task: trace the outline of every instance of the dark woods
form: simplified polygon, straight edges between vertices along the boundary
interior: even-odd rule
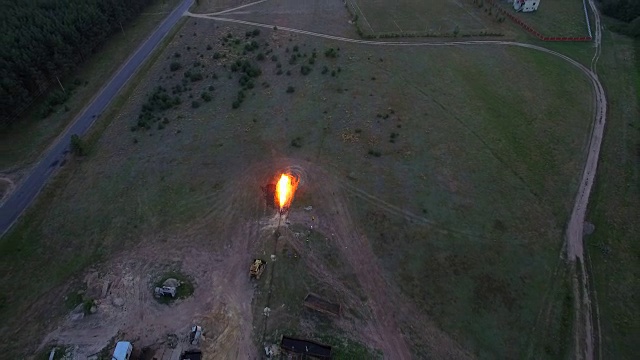
[[[0,23],[0,129],[17,120],[17,115],[29,107],[35,98],[53,85],[57,86],[57,78],[70,74],[99,47],[112,33],[121,31],[121,26],[139,14],[151,0],[25,0],[17,1],[1,0]]]
[[[640,37],[640,0],[601,0],[601,9],[603,14],[618,19],[628,24],[615,25],[614,30],[633,37]]]

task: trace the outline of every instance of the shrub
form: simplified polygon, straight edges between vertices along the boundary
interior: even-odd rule
[[[235,109],[237,109],[240,105],[240,101],[236,100],[232,103],[232,108]]]
[[[312,65],[315,63],[315,59],[316,58],[313,57],[309,58],[308,62],[311,66]]]
[[[275,54],[271,56],[271,61],[276,62],[278,59],[277,54],[276,56]]]
[[[211,95],[207,92],[204,92],[201,94],[201,98],[206,102],[210,102],[212,99]]]
[[[212,47],[209,43],[206,48],[207,50],[211,50],[212,48]]]
[[[290,145],[293,147],[300,148],[302,147],[302,139],[301,137],[297,137],[292,140]]]
[[[192,100],[192,105],[191,103],[192,108],[198,108],[200,107],[200,103],[199,102],[194,100],[193,102]]]
[[[311,71],[311,67],[304,65],[302,66],[301,67],[301,74],[304,75],[308,75]]]
[[[295,90],[293,86],[288,86],[286,92],[289,93],[293,93]]]
[[[328,73],[329,70],[327,66],[323,66],[323,68],[321,72],[322,75],[323,73],[323,75]]]
[[[299,49],[298,45],[294,45],[293,50],[293,52],[298,52],[299,50]]]
[[[381,153],[379,151],[375,150],[370,150],[369,149],[368,154],[375,157],[380,157],[381,155]]]
[[[213,59],[217,59],[221,58],[221,54],[219,52],[215,52],[213,55]]]
[[[181,56],[182,55],[178,52],[174,53],[174,55],[175,58],[180,58]]]
[[[195,72],[191,74],[190,77],[191,82],[194,82],[199,81],[203,79],[203,77],[202,73],[198,72]]]
[[[325,51],[325,56],[329,58],[336,58],[338,55],[336,50],[332,48],[330,48]]]
[[[211,84],[208,88],[209,91],[214,91],[214,86],[212,85]]]
[[[260,30],[256,28],[256,30],[255,28],[252,32],[252,36],[254,36],[255,37],[260,35]]]
[[[84,142],[77,134],[73,134],[71,137],[70,142],[70,148],[73,153],[78,156],[82,156],[86,154],[86,147]]]
[[[170,65],[170,71],[174,72],[182,68],[182,65],[178,62],[172,62]]]
[[[289,63],[290,65],[294,65],[295,64],[297,60],[297,56],[295,55],[291,55],[290,60],[289,58]]]
[[[257,60],[259,61],[263,61],[265,59],[265,55],[263,53],[259,53],[256,57]]]

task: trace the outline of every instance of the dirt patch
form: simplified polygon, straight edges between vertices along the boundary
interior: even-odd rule
[[[112,339],[132,341],[136,348],[162,348],[169,334],[186,335],[193,324],[202,325],[205,335],[201,345],[208,359],[220,358],[253,357],[256,351],[247,340],[252,330],[251,312],[247,310],[251,302],[252,290],[239,266],[244,268],[246,251],[231,248],[221,252],[206,251],[201,247],[178,247],[174,244],[156,245],[134,249],[87,273],[84,280],[87,285],[86,295],[95,300],[97,313],[84,316],[69,315],[57,329],[45,337],[41,346],[53,344],[73,346],[75,359],[83,359],[102,350]],[[177,300],[169,305],[158,303],[153,297],[153,280],[166,269],[177,269],[193,278],[195,289],[192,297]]]

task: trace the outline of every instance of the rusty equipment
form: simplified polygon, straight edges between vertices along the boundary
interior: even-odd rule
[[[250,271],[250,278],[254,278],[258,280],[264,271],[266,263],[263,260],[259,259],[254,259],[253,263],[251,264]]]

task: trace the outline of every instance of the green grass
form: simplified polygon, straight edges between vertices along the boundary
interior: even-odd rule
[[[561,1],[541,1],[537,11],[528,13],[516,12],[511,5],[505,3],[501,4],[503,8],[511,13],[539,32],[544,36],[555,37],[565,37],[572,36],[576,37],[589,36],[584,11],[582,0],[563,0]]]
[[[36,161],[39,156],[71,121],[78,114],[106,83],[110,77],[133,52],[149,35],[152,31],[168,14],[178,2],[178,0],[155,0],[143,12],[139,17],[124,27],[124,34],[120,32],[116,33],[84,64],[73,74],[62,80],[64,87],[68,90],[78,78],[81,84],[76,89],[72,97],[53,114],[43,120],[39,115],[48,95],[45,95],[34,104],[33,110],[25,114],[23,119],[10,129],[3,129],[0,134],[0,170],[10,172],[17,170]],[[65,105],[71,110],[65,111]]]
[[[89,155],[65,169],[0,246],[0,288],[14,288],[16,282],[26,285],[7,295],[7,310],[0,311],[0,321],[9,325],[20,323],[28,306],[94,261],[108,258],[112,253],[171,234],[205,231],[208,237],[217,224],[206,215],[225,202],[225,191],[238,191],[248,196],[257,188],[237,189],[247,170],[256,164],[280,163],[281,158],[306,159],[341,179],[353,172],[357,175],[352,185],[408,212],[429,218],[434,227],[407,223],[373,205],[365,205],[357,195],[348,200],[387,273],[419,307],[469,350],[483,357],[516,358],[525,353],[546,292],[552,286],[564,225],[576,186],[591,116],[590,89],[581,74],[553,58],[524,50],[495,47],[415,48],[392,49],[339,43],[279,33],[283,47],[262,45],[272,34],[264,29],[258,40],[267,56],[289,57],[283,48],[298,45],[302,55],[339,47],[335,59],[319,55],[308,76],[300,75],[299,66],[283,62],[282,71],[291,70],[292,76],[278,75],[274,61],[259,62],[262,72],[255,83],[269,82],[269,89],[256,85],[237,110],[230,107],[238,92],[240,74],[229,71],[229,64],[242,56],[242,45],[221,46],[215,23],[189,20],[169,42],[141,74],[113,105],[88,138]],[[308,290],[338,296],[307,272],[302,260],[289,259],[281,248],[277,251],[272,320],[283,303],[287,309],[269,336],[297,330],[302,301]],[[183,64],[201,61],[204,79],[190,84],[180,106],[162,112],[170,121],[165,128],[131,131],[144,102],[159,84],[168,89],[182,81],[182,71],[171,74],[169,67],[177,51]],[[329,265],[335,261],[340,282],[357,288],[349,270],[313,241],[308,247]],[[189,93],[196,97],[213,85],[212,101],[190,108]],[[368,217],[379,213],[391,218],[380,232]],[[257,329],[261,329],[263,302],[259,295],[254,306]],[[234,38],[242,38],[249,28],[229,26]],[[299,205],[314,199],[300,188]],[[562,297],[551,293],[549,303],[562,303]],[[421,342],[423,334],[411,334],[413,344]],[[291,139],[304,139],[300,147],[291,147]],[[270,262],[260,283],[269,280]],[[317,328],[330,330],[330,324],[321,321]],[[380,153],[379,157],[366,155],[370,148]],[[287,85],[296,87],[294,93],[286,94]],[[227,57],[213,58],[216,51]],[[216,49],[205,50],[210,42]],[[368,294],[355,294],[363,300]]]
[[[597,295],[600,317],[603,358],[628,359],[637,355],[637,339],[640,332],[640,308],[637,300],[640,296],[640,247],[638,242],[640,211],[640,177],[638,169],[640,158],[640,122],[637,115],[640,110],[640,72],[640,42],[606,31],[603,35],[603,51],[597,67],[609,101],[607,124],[596,181],[587,219],[595,225],[595,232],[586,238],[586,249],[591,261],[590,272]]]
[[[332,336],[319,336],[322,343],[332,346],[332,359],[339,360],[359,360],[382,359],[383,357],[381,353],[368,348],[362,344],[347,338]]]
[[[358,15],[357,23],[364,34],[401,33],[415,33],[452,34],[457,25],[461,35],[467,33],[477,33],[481,31],[499,32],[501,27],[493,18],[487,15],[470,1],[466,2],[444,1],[424,1],[410,0],[388,1],[376,1],[348,0],[353,12]]]

